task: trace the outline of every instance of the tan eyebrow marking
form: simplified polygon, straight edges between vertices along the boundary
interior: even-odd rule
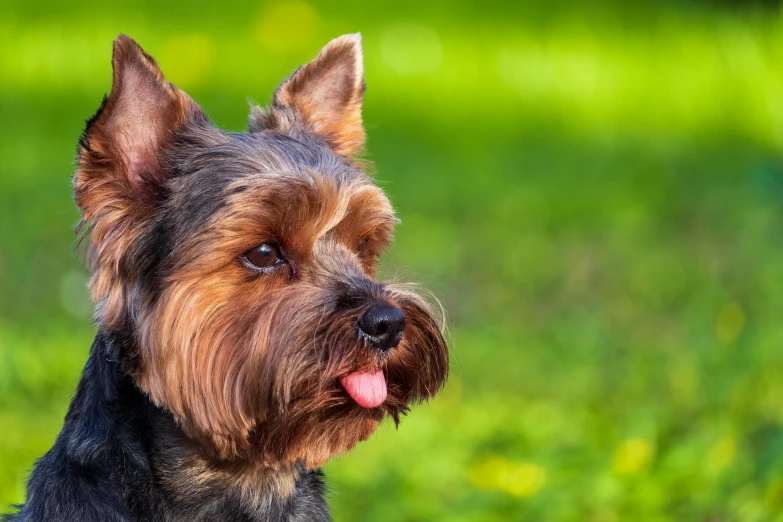
[[[388,201],[382,196],[382,192],[376,187],[372,185],[353,185],[350,190],[341,193],[340,197],[340,201],[330,219],[321,227],[316,236],[318,239],[337,227],[347,218],[350,213],[351,202],[352,203],[365,194],[369,195],[375,204],[381,208],[383,212],[396,222],[393,211]],[[368,205],[367,199],[360,200],[362,205]]]

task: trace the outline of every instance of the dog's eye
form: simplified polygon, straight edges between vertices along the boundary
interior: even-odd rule
[[[260,268],[266,268],[281,262],[283,261],[279,248],[275,243],[264,243],[246,253],[244,257],[246,261],[255,267]]]

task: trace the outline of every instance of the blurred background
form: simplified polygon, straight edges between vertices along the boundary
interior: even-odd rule
[[[397,430],[386,423],[370,441],[326,466],[336,521],[782,521],[783,497],[783,19],[777,2],[723,1],[395,1],[139,2],[102,4],[4,0],[0,20],[0,513],[23,498],[23,484],[35,459],[49,448],[59,430],[93,335],[85,269],[74,252],[72,228],[79,219],[69,191],[76,143],[85,121],[109,89],[111,42],[120,31],[130,34],[158,60],[169,79],[190,93],[220,127],[244,131],[249,100],[266,105],[277,83],[334,37],[351,31],[364,33],[367,88],[365,107],[369,155],[402,220],[383,273],[422,281],[440,297],[449,313],[453,371],[447,388],[430,404],[413,410]]]

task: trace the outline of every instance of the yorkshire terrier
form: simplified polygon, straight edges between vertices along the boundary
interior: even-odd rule
[[[113,88],[80,137],[73,191],[83,217],[79,226],[92,270],[90,282],[98,331],[62,429],[53,447],[37,462],[28,482],[26,502],[8,520],[23,522],[329,521],[320,466],[369,437],[387,415],[397,422],[412,404],[432,397],[445,382],[449,359],[439,313],[408,286],[375,281],[377,260],[389,244],[397,221],[389,200],[365,172],[369,164],[358,158],[366,139],[360,114],[365,86],[360,34],[333,39],[313,61],[299,68],[276,89],[269,109],[252,107],[247,134],[218,130],[190,97],[165,79],[155,60],[124,34],[113,43]]]

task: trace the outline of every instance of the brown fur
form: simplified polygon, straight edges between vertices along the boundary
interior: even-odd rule
[[[277,89],[269,112],[253,109],[249,135],[238,137],[213,128],[193,100],[165,80],[156,62],[124,35],[115,42],[113,87],[101,110],[90,123],[81,144],[74,190],[91,238],[92,294],[97,304],[96,320],[101,328],[126,339],[125,363],[137,386],[175,418],[195,445],[181,460],[189,471],[170,472],[195,484],[232,479],[238,486],[269,474],[258,470],[289,470],[271,474],[280,491],[289,491],[296,462],[311,470],[370,436],[386,414],[398,421],[410,404],[433,396],[447,377],[448,357],[439,316],[410,288],[374,281],[377,259],[390,243],[396,218],[388,199],[352,159],[365,143],[360,111],[364,86],[359,35],[349,35],[329,43],[314,61],[300,68]],[[366,346],[356,331],[356,318],[374,301],[390,302],[405,312],[407,327],[399,347],[383,354]],[[388,398],[380,408],[360,409],[340,386],[338,378],[356,370],[383,370],[388,383]],[[243,263],[243,254],[270,240],[279,245],[288,263],[261,276]],[[195,226],[196,217],[179,223],[178,218],[193,200],[206,196],[215,210]],[[163,251],[155,240],[181,228]],[[195,204],[194,217],[203,210]]]
[[[388,244],[395,219],[386,197],[363,178],[341,188],[328,178],[313,177],[309,185],[282,176],[230,196],[226,208],[214,217],[210,232],[179,245],[173,256],[179,261],[156,308],[143,312],[142,361],[139,382],[155,401],[173,411],[196,435],[207,434],[223,459],[252,452],[261,444],[263,458],[292,463],[302,459],[313,468],[371,435],[381,418],[377,412],[342,412],[338,406],[333,413],[340,418],[333,429],[306,424],[329,410],[331,402],[344,407],[345,397],[336,382],[338,376],[362,367],[396,371],[396,364],[410,364],[409,368],[437,366],[432,377],[400,370],[400,381],[413,377],[427,379],[419,396],[408,382],[396,382],[388,402],[388,413],[399,414],[411,399],[432,396],[446,372],[445,346],[426,346],[439,327],[429,317],[428,308],[411,293],[392,287],[373,287],[378,296],[392,301],[414,318],[406,341],[389,358],[380,358],[359,343],[352,320],[357,310],[331,314],[324,311],[334,299],[332,285],[375,272],[376,257]],[[259,283],[237,260],[245,252],[270,237],[287,246],[286,253],[294,267]],[[430,353],[409,355],[408,338],[417,338]],[[367,237],[368,256],[360,260],[355,249]],[[322,322],[329,330],[314,329],[308,324]],[[286,429],[277,435],[275,425]]]
[[[137,239],[144,222],[155,211],[157,187],[163,174],[159,156],[160,151],[171,144],[172,133],[188,122],[205,119],[200,109],[187,95],[166,81],[156,62],[128,37],[122,34],[114,43],[112,90],[97,113],[88,124],[88,129],[79,144],[78,168],[74,181],[74,197],[83,214],[83,222],[88,224],[91,241],[90,259],[93,269],[90,285],[93,299],[100,304],[96,312],[101,324],[116,326],[122,314],[123,288],[118,283],[121,259],[133,241]]]
[[[361,106],[365,88],[360,34],[342,36],[328,44],[313,61],[300,68],[279,87],[275,93],[271,109],[267,112],[257,107],[252,110],[250,123],[251,132],[269,128],[290,129],[297,126],[305,128],[323,137],[334,149],[337,154],[350,157],[362,151],[365,140],[365,133],[362,125]]]

